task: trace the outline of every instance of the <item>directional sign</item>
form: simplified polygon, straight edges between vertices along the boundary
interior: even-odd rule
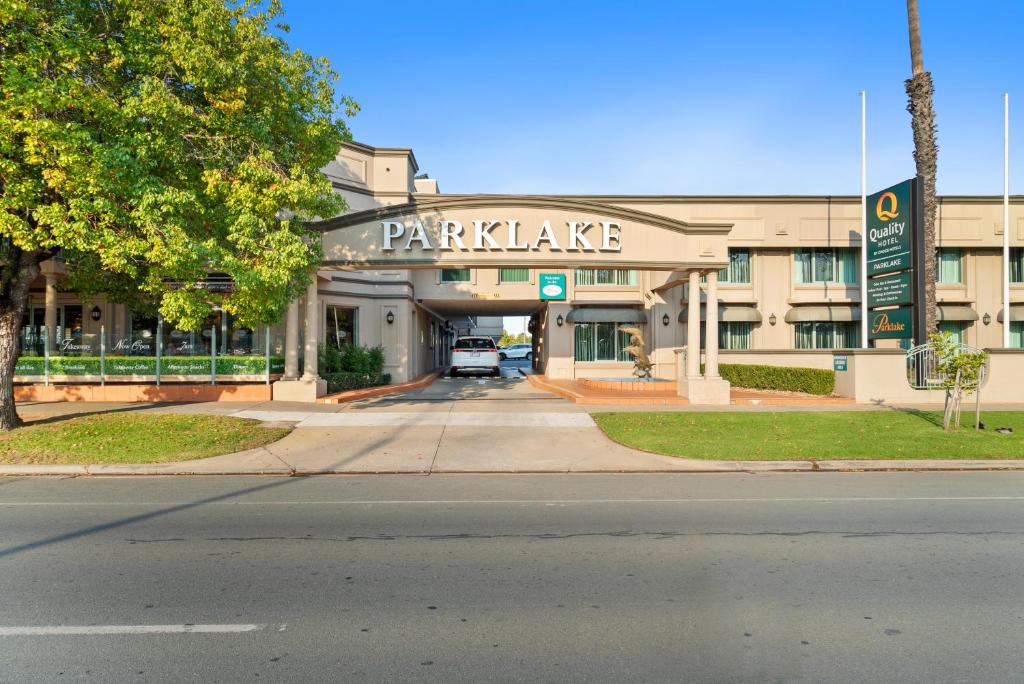
[[[913,300],[912,276],[910,270],[869,279],[867,287],[869,308],[911,304]]]

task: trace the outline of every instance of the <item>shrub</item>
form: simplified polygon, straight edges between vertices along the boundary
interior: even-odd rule
[[[355,373],[374,378],[378,378],[381,374],[384,364],[384,353],[381,347],[366,347],[354,345],[347,346],[340,350],[328,345],[319,345],[319,369],[322,376],[338,373]]]
[[[320,375],[327,383],[327,389],[329,393],[333,393],[364,388],[371,387],[381,384],[380,378],[367,376],[361,373],[345,372],[335,372],[331,373],[324,373]]]
[[[781,367],[760,365],[732,364],[722,364],[719,369],[721,376],[734,386],[743,388],[799,392],[817,395],[831,395],[834,389],[835,379],[834,371],[821,369]]]

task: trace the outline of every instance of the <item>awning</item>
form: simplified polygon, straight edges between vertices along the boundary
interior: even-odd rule
[[[978,313],[969,305],[938,305],[938,321],[975,321],[979,319]]]
[[[589,307],[585,308],[575,308],[570,311],[566,319],[567,323],[629,323],[646,324],[647,320],[644,310],[636,308]]]
[[[760,323],[762,319],[761,313],[755,308],[751,306],[723,305],[719,305],[719,322],[741,322]],[[688,319],[688,308],[684,307],[677,318],[680,323],[687,323]],[[706,321],[706,306],[701,306],[700,313],[700,319],[702,322]]]
[[[1011,304],[1010,309],[1010,322],[1024,322],[1024,304]],[[997,315],[997,321],[1001,323],[1004,321],[1004,311],[1002,308]]]
[[[786,313],[784,319],[787,323],[806,322],[847,322],[861,320],[860,308],[853,306],[825,305],[823,306],[803,306],[792,308]]]

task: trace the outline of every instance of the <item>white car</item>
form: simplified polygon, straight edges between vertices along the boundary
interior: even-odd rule
[[[513,359],[521,359],[532,360],[532,345],[528,343],[518,343],[499,348],[499,356],[500,360]]]
[[[498,351],[494,342],[490,337],[459,337],[451,348],[452,356],[450,373],[453,378],[461,373],[485,373],[500,377],[500,367]]]

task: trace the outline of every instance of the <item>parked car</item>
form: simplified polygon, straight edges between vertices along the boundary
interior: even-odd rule
[[[528,360],[532,360],[532,345],[528,343],[518,343],[499,348],[499,356],[500,360],[513,359],[517,359],[522,358]]]
[[[451,348],[452,356],[450,373],[453,378],[461,373],[485,373],[500,377],[500,368],[498,350],[493,340],[489,337],[459,337]]]

